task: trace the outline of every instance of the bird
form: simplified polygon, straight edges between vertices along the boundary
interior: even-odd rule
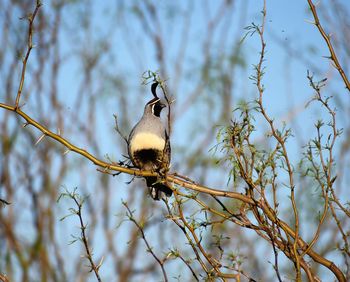
[[[169,166],[171,155],[171,150],[169,136],[161,120],[160,116],[162,109],[167,106],[162,103],[158,97],[155,94],[153,99],[145,104],[143,116],[130,132],[128,140],[128,151],[130,159],[134,166],[142,170],[157,172],[161,173],[167,170]],[[172,190],[161,176],[150,176],[145,177],[147,186],[149,187],[151,196],[155,201],[172,195]]]

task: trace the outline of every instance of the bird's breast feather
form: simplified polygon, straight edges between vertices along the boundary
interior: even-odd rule
[[[146,149],[152,149],[163,150],[165,146],[165,140],[159,136],[155,134],[151,133],[140,132],[135,135],[132,139],[130,145],[130,152],[132,153],[139,150]]]

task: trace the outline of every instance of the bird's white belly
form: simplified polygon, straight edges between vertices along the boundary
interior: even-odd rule
[[[140,132],[133,137],[131,141],[130,148],[130,152],[133,153],[136,151],[146,149],[154,149],[158,150],[163,151],[165,146],[165,140],[162,138],[154,134],[150,133],[148,133]]]

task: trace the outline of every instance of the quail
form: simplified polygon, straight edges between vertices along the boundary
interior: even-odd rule
[[[171,150],[169,136],[160,118],[161,111],[166,105],[161,102],[159,98],[155,95],[155,98],[149,101],[145,106],[143,115],[139,122],[135,125],[130,134],[128,140],[128,150],[129,156],[134,166],[142,170],[154,171],[161,172],[168,168],[170,161]],[[154,176],[150,177],[145,177],[147,186],[149,187],[151,196],[155,201],[164,198],[164,195],[168,197],[172,195],[172,190],[167,184],[163,182],[160,176]]]

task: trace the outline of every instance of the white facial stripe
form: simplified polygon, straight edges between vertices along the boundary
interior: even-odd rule
[[[150,133],[144,133],[142,132],[137,134],[133,137],[130,145],[130,149],[131,153],[132,153],[138,150],[145,149],[155,149],[163,151],[163,150],[165,146],[165,140],[154,134]]]
[[[153,105],[157,103],[159,101],[160,101],[159,97],[158,99],[150,103],[149,104],[149,105]]]

